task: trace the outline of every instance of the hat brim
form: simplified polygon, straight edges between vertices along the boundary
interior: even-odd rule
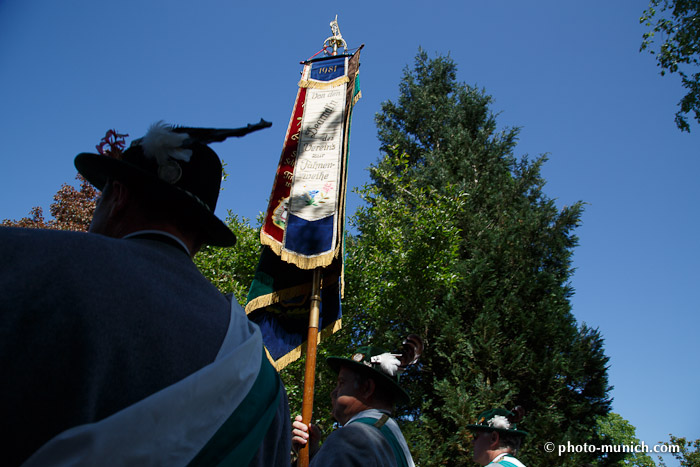
[[[407,392],[392,379],[388,376],[363,364],[347,358],[332,356],[325,359],[328,365],[335,373],[339,373],[341,366],[345,366],[356,372],[369,376],[381,382],[384,386],[392,389],[397,395],[397,400],[405,404],[410,404],[410,397]]]
[[[506,430],[508,429],[490,427],[482,425],[473,425],[471,424],[466,426],[469,431],[476,432],[492,432],[494,431],[505,434],[509,434],[526,437],[529,433],[525,431],[519,430]]]
[[[191,208],[199,217],[204,235],[204,243],[214,246],[231,247],[235,245],[236,241],[235,235],[226,224],[217,217],[200,201],[180,188],[165,182],[138,167],[120,160],[93,153],[80,153],[75,157],[74,164],[79,173],[96,188],[101,191],[109,179],[126,180],[131,180],[147,184],[183,203],[183,205]]]

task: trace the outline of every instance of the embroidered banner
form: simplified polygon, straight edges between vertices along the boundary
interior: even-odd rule
[[[342,239],[344,218],[346,170],[350,123],[353,106],[360,97],[358,69],[359,50],[353,54],[319,59],[305,64],[287,131],[261,234],[261,243],[265,246],[248,297],[246,312],[251,320],[260,326],[270,360],[278,371],[299,357],[308,332],[308,319],[313,268],[323,267],[319,337],[340,330],[341,311],[340,302],[343,289]]]
[[[351,56],[338,56],[319,59],[305,64],[292,114],[287,131],[261,234],[261,243],[267,245],[285,261],[304,269],[328,266],[340,254],[344,221],[346,165],[352,107],[360,97],[358,73],[359,51]]]

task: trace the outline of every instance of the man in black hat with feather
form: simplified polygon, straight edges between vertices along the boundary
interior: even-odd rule
[[[342,467],[375,465],[384,466],[413,467],[414,463],[407,444],[396,421],[391,417],[397,402],[406,403],[410,402],[409,396],[399,384],[400,373],[409,365],[415,363],[422,352],[423,343],[419,336],[411,335],[404,341],[401,353],[390,353],[378,347],[372,346],[360,347],[350,358],[328,357],[327,364],[338,374],[336,387],[331,393],[332,415],[341,427],[333,432],[319,449],[320,432],[317,427],[304,425],[298,415],[293,423],[294,428],[292,442],[296,449],[310,442],[311,466],[337,466]]]
[[[0,228],[0,363],[3,373],[2,407],[5,446],[3,465],[79,464],[84,465],[206,465],[223,463],[266,466],[289,465],[290,425],[286,394],[278,376],[264,355],[260,330],[249,321],[236,299],[226,299],[198,270],[190,258],[204,245],[233,246],[237,238],[214,214],[222,175],[221,161],[208,144],[271,126],[265,121],[234,130],[172,127],[159,122],[121,154],[78,154],[74,165],[102,193],[88,233]]]

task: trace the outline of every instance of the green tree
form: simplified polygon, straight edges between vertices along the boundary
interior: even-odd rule
[[[470,438],[465,426],[487,407],[523,405],[529,413],[522,426],[531,433],[521,456],[527,465],[577,465],[596,460],[593,454],[571,454],[568,458],[544,455],[543,443],[598,443],[595,420],[609,411],[607,361],[599,331],[576,323],[570,309],[571,253],[578,241],[572,231],[579,224],[583,203],[560,209],[542,191],[544,183],[539,171],[546,158],[514,157],[518,129],[497,130],[496,120],[489,107],[492,99],[482,91],[456,81],[456,66],[449,57],[430,59],[420,50],[413,68],[405,70],[397,103],[386,101],[376,119],[384,157],[371,168],[372,183],[359,190],[367,203],[352,220],[359,233],[349,244],[344,322],[354,344],[362,340],[389,347],[413,331],[425,337],[428,346],[420,364],[402,376],[414,403],[405,409],[403,427],[420,465],[472,465]]]
[[[673,453],[673,456],[680,461],[680,467],[700,467],[700,439],[696,439],[694,442],[683,437],[678,437],[670,434],[670,441],[662,443],[667,447],[678,446],[679,451]],[[659,467],[667,467],[660,456],[659,458],[660,462]]]
[[[259,238],[259,229],[252,226],[247,218],[238,216],[229,211],[226,219],[226,223],[236,236],[237,240],[235,246],[231,248],[217,247],[206,245],[195,255],[194,261],[202,274],[209,279],[223,294],[233,293],[240,304],[245,305],[247,296],[259,259],[261,248]]]
[[[679,129],[690,133],[690,127],[686,114],[694,114],[696,120],[700,122],[700,47],[700,3],[696,0],[651,0],[648,7],[640,18],[640,22],[652,30],[644,33],[640,51],[647,50],[652,54],[656,56],[657,64],[661,69],[661,75],[677,73],[687,93],[679,102],[680,110],[676,113],[675,121]],[[653,48],[656,39],[661,39],[657,49]]]
[[[620,447],[619,451],[606,454],[599,464],[603,466],[621,466],[652,467],[656,466],[652,458],[645,453],[639,452],[624,452],[623,446],[639,446],[640,442],[636,435],[635,427],[617,413],[610,412],[605,416],[598,419],[597,424],[599,435],[605,445],[613,447]]]

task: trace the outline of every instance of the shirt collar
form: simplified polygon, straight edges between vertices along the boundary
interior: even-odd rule
[[[372,409],[367,409],[356,414],[347,421],[346,425],[350,423],[354,420],[360,418],[367,417],[379,419],[383,414],[391,415],[389,411],[384,410]]]
[[[496,463],[503,459],[504,457],[509,456],[513,457],[512,456],[511,454],[506,452],[506,453],[499,454],[499,455],[494,458],[491,462],[494,463]]]
[[[155,239],[152,236],[159,236],[166,237],[172,240],[186,252],[190,256],[191,256],[189,248],[185,244],[180,238],[170,233],[164,231],[158,230],[140,230],[128,234],[121,238],[125,239],[138,237]]]

